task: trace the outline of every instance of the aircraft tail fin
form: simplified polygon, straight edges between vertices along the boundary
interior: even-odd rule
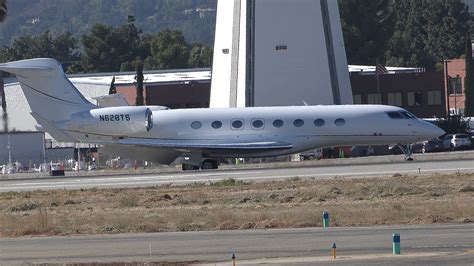
[[[66,76],[61,66],[56,60],[47,58],[38,58],[11,62],[0,64],[0,70],[15,74],[33,113],[35,113],[46,120],[52,122],[62,121],[70,119],[71,114],[92,109],[97,107],[88,101],[73,85]]]

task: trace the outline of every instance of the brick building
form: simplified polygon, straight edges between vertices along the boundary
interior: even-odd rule
[[[415,71],[409,72],[405,71],[399,72],[390,70],[388,74],[379,75],[379,86],[377,89],[377,78],[375,73],[351,72],[350,76],[354,100],[354,104],[383,104],[399,106],[411,112],[417,116],[423,118],[442,117],[446,116],[444,88],[444,76],[442,72],[425,72]]]
[[[452,115],[464,115],[464,107],[465,97],[464,93],[465,87],[465,59],[451,59],[444,62],[445,69],[444,78],[444,84],[445,88],[444,91],[446,100],[445,108],[446,112],[448,112]]]
[[[190,108],[209,107],[210,85],[210,80],[195,80],[193,81],[189,81],[183,82],[179,81],[171,82],[148,82],[144,83],[144,100],[146,105],[160,105],[169,107],[173,109],[182,108]],[[136,93],[135,84],[126,84],[122,85],[116,85],[117,93],[121,93],[130,105],[135,105]]]
[[[159,105],[169,107],[173,109],[180,108],[190,108],[209,107],[211,74],[210,69],[190,69],[192,70],[166,71],[153,71],[144,74],[143,91],[144,101],[145,105]],[[135,105],[135,100],[137,95],[136,86],[136,81],[133,75],[121,75],[121,73],[117,73],[115,85],[117,93],[121,94],[125,98],[129,105]],[[112,79],[110,75],[101,77],[107,80]]]

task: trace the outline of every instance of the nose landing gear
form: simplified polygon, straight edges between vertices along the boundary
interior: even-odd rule
[[[401,151],[405,154],[405,160],[408,161],[413,161],[412,155],[413,155],[412,149],[412,145],[410,144],[397,144],[397,145]]]

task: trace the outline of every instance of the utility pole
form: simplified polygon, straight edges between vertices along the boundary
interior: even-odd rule
[[[450,110],[450,98],[449,100],[450,91],[449,93],[450,87],[450,81],[448,73],[448,62],[451,62],[448,60],[444,60],[444,65],[445,83],[445,88],[446,88],[445,92],[445,96],[446,104],[447,108],[446,113],[448,121],[450,121],[450,115],[451,117]]]
[[[11,148],[10,135],[7,131],[7,145],[8,155],[8,159],[9,167],[12,167],[12,161],[11,152]]]
[[[77,152],[78,158],[77,165],[78,163],[77,167],[77,171],[80,171],[81,169],[80,153],[80,145],[81,144],[77,143]]]

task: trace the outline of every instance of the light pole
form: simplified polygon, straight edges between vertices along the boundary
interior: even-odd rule
[[[456,75],[455,90],[454,89],[455,108],[455,113],[456,117],[458,115],[457,102],[457,97],[458,89],[459,85],[458,80],[460,80],[460,76],[458,75]]]
[[[12,163],[11,150],[11,146],[10,135],[7,131],[7,141],[8,157],[8,162],[9,166],[7,167],[12,167]]]
[[[447,108],[446,113],[448,121],[450,120],[450,115],[451,117],[450,110],[450,104],[449,97],[450,93],[449,91],[451,86],[450,82],[450,78],[448,74],[448,62],[451,62],[448,60],[444,60],[444,65],[445,83],[445,88],[446,86],[445,95],[446,104]]]

